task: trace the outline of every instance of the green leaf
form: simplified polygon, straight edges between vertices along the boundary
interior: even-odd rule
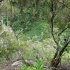
[[[50,2],[50,0],[47,0],[47,2]]]

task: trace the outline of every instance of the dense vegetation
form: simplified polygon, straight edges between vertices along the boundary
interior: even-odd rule
[[[59,63],[64,63],[68,64],[70,61],[70,44],[70,1],[68,0],[0,0],[0,58],[1,56],[0,61],[2,64],[5,61],[9,61],[13,60],[22,59],[24,64],[24,68],[20,69],[21,70],[43,70],[47,69],[48,65],[45,69],[45,63],[50,63],[50,68],[54,70],[56,70],[59,65]],[[31,64],[26,62],[26,59],[31,59],[36,60],[36,64],[35,62],[32,66]]]

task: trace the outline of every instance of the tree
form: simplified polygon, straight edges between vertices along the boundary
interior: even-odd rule
[[[61,38],[60,38],[62,34],[66,31],[67,28],[68,30],[68,34],[69,32],[69,28],[70,24],[68,18],[67,20],[66,16],[69,17],[67,15],[69,11],[69,8],[67,4],[66,6],[67,1],[65,4],[65,0],[59,1],[61,0],[48,0],[47,2],[50,9],[50,14],[51,14],[50,18],[50,22],[51,34],[53,39],[56,44],[56,47],[57,45],[56,51],[53,57],[51,62],[51,66],[55,68],[52,70],[56,70],[56,68],[60,62],[61,61],[61,57],[64,51],[70,42],[70,36],[67,34],[68,37],[65,43],[65,45],[64,43],[62,47],[60,50],[61,45],[60,41],[61,43]],[[59,28],[59,31],[56,33],[54,33],[54,29],[55,25]],[[63,12],[59,11],[62,10],[63,10]],[[67,9],[67,14],[66,12]],[[61,14],[63,15],[60,15]],[[66,19],[66,20],[65,21],[65,19]]]
[[[9,19],[12,19],[7,21],[10,21],[10,23],[14,33],[17,40],[18,42],[19,37],[18,39],[18,34],[17,37],[15,32],[23,30],[25,30],[25,32],[30,30],[31,24],[32,26],[34,22],[40,20],[44,20],[44,18],[46,19],[45,15],[47,15],[47,22],[49,23],[50,27],[50,31],[53,39],[56,45],[56,47],[57,47],[54,55],[51,62],[51,66],[56,68],[60,62],[61,61],[61,57],[64,51],[68,45],[70,41],[70,35],[69,37],[70,33],[69,35],[70,26],[70,22],[69,24],[70,20],[70,12],[69,8],[70,9],[69,7],[70,1],[62,0],[41,0],[43,1],[39,0],[9,0],[9,6],[11,6],[11,17],[13,18],[10,18],[10,16],[8,17],[9,13],[8,14],[8,10],[4,9],[7,11],[7,14],[6,14],[8,18]],[[15,9],[14,15],[13,13],[14,7]],[[55,30],[53,29],[58,28],[56,32],[55,31]],[[65,40],[67,41],[63,42],[65,41],[62,42],[62,40],[66,39]],[[63,35],[65,32],[66,36]],[[62,35],[64,39],[61,38]],[[47,14],[46,12],[47,9]],[[66,37],[67,39],[64,38]]]

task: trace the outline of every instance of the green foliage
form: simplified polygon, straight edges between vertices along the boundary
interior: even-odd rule
[[[2,31],[2,23],[0,21],[0,31]]]
[[[9,47],[11,48],[7,47],[9,48],[3,47],[0,49],[0,57],[3,57],[7,59],[5,60],[10,60],[12,58],[12,54],[15,52],[15,48],[13,47]]]
[[[29,31],[31,30],[31,26],[32,26],[30,19],[25,25],[25,23],[23,19],[22,20],[20,19],[16,21],[15,21],[12,26],[14,30],[14,31],[18,31],[19,30],[24,29],[24,32]]]
[[[59,33],[65,28],[69,25],[70,25],[70,17],[69,13],[70,15],[70,10],[64,6],[67,5],[69,8],[70,6],[70,2],[69,0],[67,1],[64,0],[64,5],[61,4],[57,2],[57,0],[28,0],[29,1],[25,0],[3,0],[5,1],[3,6],[2,7],[1,9],[0,7],[0,13],[3,17],[3,20],[6,26],[8,22],[9,27],[10,25],[16,33],[23,29],[23,32],[19,35],[20,43],[20,47],[22,50],[22,52],[24,56],[26,59],[31,58],[35,59],[37,55],[40,55],[38,56],[46,61],[51,61],[52,57],[53,57],[56,50],[56,45],[53,40],[51,35],[50,26],[49,27],[51,16],[52,16],[51,5],[52,1],[54,3],[53,7],[56,7],[52,9],[55,11],[53,12],[55,16],[54,21],[54,26],[53,31],[55,32],[53,32],[56,39],[58,42],[58,35],[57,37],[58,33]],[[0,35],[0,51],[1,57],[5,57],[8,61],[9,60],[14,52],[15,55],[15,52],[18,46],[18,44],[13,34],[13,31],[11,34],[8,28],[6,32],[6,28],[5,31],[1,34]],[[60,46],[59,51],[62,48],[65,43],[64,39],[68,39],[68,38],[70,34],[70,29],[68,26],[68,29],[64,31],[60,37],[61,41],[60,39]],[[25,64],[24,69],[20,69],[23,70],[41,70],[41,69],[43,70],[43,66],[41,62],[42,61],[37,61],[37,63],[33,66],[35,67],[29,67],[26,65]],[[70,52],[69,51],[70,47],[69,47],[70,45],[68,45],[68,46],[65,50],[65,55],[63,55],[63,61],[64,59],[64,58],[68,58]],[[0,33],[2,30],[2,25],[0,21]],[[63,0],[61,0],[62,3]],[[7,25],[6,27],[8,27]]]
[[[36,69],[37,70],[44,70],[44,64],[43,66],[44,62],[43,64],[42,60],[37,60],[37,61],[34,66]]]
[[[33,68],[32,66],[27,66],[29,65],[24,64],[24,68],[18,70],[45,70],[43,63],[41,60],[36,60],[38,61],[34,64]]]
[[[20,20],[16,21],[13,23],[13,27],[14,31],[17,31],[22,29],[23,25],[23,21],[22,20],[18,21]]]
[[[47,34],[51,32],[50,31],[48,23],[44,22],[36,22],[29,32],[26,33],[26,35],[34,39],[32,40],[36,40],[35,41],[37,40],[33,38],[35,36],[36,36],[39,41],[43,41],[46,37],[47,38],[51,36]]]
[[[0,58],[1,56],[3,60],[4,57],[6,60],[10,60],[12,57],[13,53],[15,53],[17,48],[16,46],[18,46],[17,41],[15,39],[14,35],[11,31],[13,31],[9,28],[11,27],[7,27],[4,25],[2,25],[4,29],[4,30],[0,35]],[[10,33],[9,31],[10,30]]]
[[[47,2],[50,2],[52,0],[47,0]]]
[[[62,62],[64,62],[68,64],[70,63],[70,52],[65,51],[62,57]]]

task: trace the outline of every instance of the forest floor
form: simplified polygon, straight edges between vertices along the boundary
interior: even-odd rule
[[[0,66],[0,70],[20,70],[18,69],[23,68],[23,65],[21,59],[20,61],[10,62],[12,61],[5,62],[1,65]]]
[[[55,70],[70,70],[70,64],[64,63],[62,63],[61,66],[57,66],[59,67]]]
[[[10,61],[6,62],[1,65],[0,66],[0,70],[20,70],[18,69],[23,68],[23,64],[21,60],[13,62]],[[62,63],[60,67],[60,64],[57,69],[56,67],[56,70],[70,70],[70,64]],[[50,68],[46,68],[46,70],[52,70]]]

